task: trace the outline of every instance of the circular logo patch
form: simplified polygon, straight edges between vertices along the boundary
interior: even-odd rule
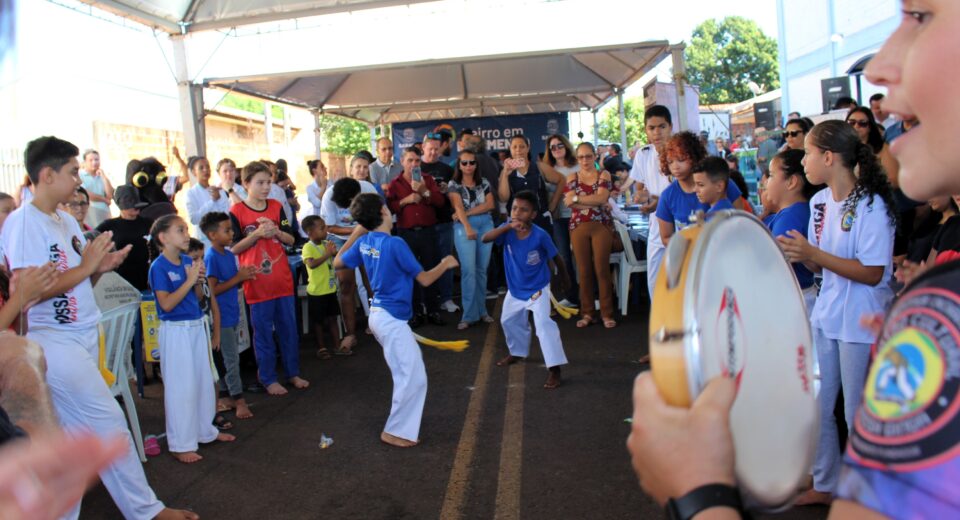
[[[935,465],[958,449],[957,438],[960,427],[957,413],[960,408],[960,331],[956,328],[960,322],[960,299],[956,293],[940,289],[921,289],[907,295],[896,305],[878,343],[880,347],[869,372],[864,389],[863,403],[857,413],[850,445],[850,454],[861,463],[878,468],[893,467],[911,471]]]
[[[71,244],[73,248],[77,254],[82,256],[81,242],[78,236],[73,236],[71,242]]]
[[[841,222],[841,229],[846,232],[849,232],[852,228],[853,224],[855,220],[855,214],[853,210],[848,210],[842,215]]]

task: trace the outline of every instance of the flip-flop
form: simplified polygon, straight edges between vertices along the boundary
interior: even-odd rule
[[[320,359],[325,360],[333,358],[329,350],[325,347],[321,348],[319,348],[316,353],[316,356]]]
[[[335,355],[340,356],[350,356],[354,355],[354,351],[350,348],[346,348],[342,347],[337,349],[334,353]]]
[[[614,328],[617,326],[617,322],[613,319],[603,319],[603,324],[605,328],[610,329]]]
[[[585,316],[576,322],[577,328],[585,328],[595,323],[595,320],[590,316]]]
[[[215,426],[221,431],[226,431],[231,429],[234,427],[233,423],[228,420],[223,416],[218,414],[215,417],[213,424]]]

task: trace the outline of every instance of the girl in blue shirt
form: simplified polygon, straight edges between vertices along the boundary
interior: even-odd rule
[[[149,280],[156,299],[158,315],[161,321],[158,338],[161,358],[161,369],[164,376],[164,396],[166,427],[169,448],[173,456],[182,463],[192,463],[203,459],[197,452],[199,443],[236,440],[233,435],[219,432],[213,423],[216,412],[216,400],[210,353],[211,337],[202,317],[198,294],[200,277],[205,276],[203,262],[193,262],[186,253],[190,240],[186,222],[177,215],[166,215],[154,222],[151,231],[150,250],[155,259],[149,269]],[[218,325],[214,330],[213,348],[219,348]],[[210,304],[216,306],[216,299],[210,298]]]
[[[796,231],[806,237],[810,218],[809,200],[824,186],[811,184],[805,175],[802,162],[804,157],[803,150],[789,149],[778,154],[771,160],[765,190],[766,204],[776,211],[766,222],[774,237],[789,236],[789,231]],[[800,262],[794,262],[793,268],[806,302],[808,315],[812,312],[817,293],[812,272]]]

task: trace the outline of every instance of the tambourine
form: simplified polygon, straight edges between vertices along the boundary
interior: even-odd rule
[[[689,407],[711,378],[719,376],[734,378],[738,390],[730,415],[730,423],[736,452],[735,472],[746,505],[752,509],[775,510],[789,505],[810,473],[817,442],[818,418],[812,370],[812,338],[802,293],[789,263],[765,226],[753,214],[730,210],[711,214],[705,223],[701,214],[696,223],[676,233],[669,241],[654,287],[650,323],[651,370],[660,394],[671,405]]]

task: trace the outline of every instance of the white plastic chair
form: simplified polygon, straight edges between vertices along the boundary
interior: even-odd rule
[[[147,461],[144,451],[142,435],[134,400],[130,390],[130,374],[127,361],[131,354],[131,344],[136,327],[137,316],[140,311],[140,302],[132,302],[117,307],[103,313],[100,324],[105,338],[106,365],[116,377],[116,381],[110,389],[114,396],[122,396],[128,420],[138,454],[142,462]]]
[[[615,220],[614,224],[624,246],[624,251],[617,254],[617,262],[618,278],[616,286],[621,309],[621,314],[626,317],[629,297],[629,286],[631,275],[635,273],[645,273],[647,270],[647,264],[646,260],[638,260],[634,251],[628,230],[621,222]]]

